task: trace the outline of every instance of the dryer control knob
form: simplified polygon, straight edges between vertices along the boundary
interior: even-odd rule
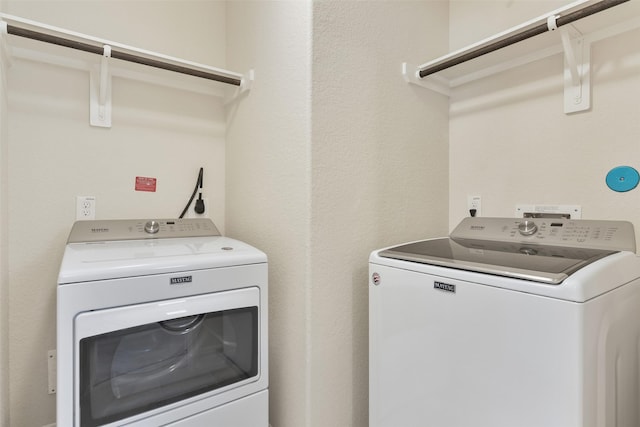
[[[521,235],[528,236],[533,235],[538,229],[537,225],[532,221],[528,220],[524,220],[518,225],[518,229]]]
[[[154,220],[151,220],[146,223],[144,227],[145,232],[149,234],[154,234],[158,232],[160,228],[160,223]]]

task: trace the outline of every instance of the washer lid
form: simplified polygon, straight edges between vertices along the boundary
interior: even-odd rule
[[[552,284],[559,284],[577,270],[599,259],[618,252],[609,250],[589,249],[489,241],[441,238],[402,245],[382,251],[378,254],[383,257],[485,273],[530,280]]]
[[[386,249],[378,254],[383,257],[517,278],[553,284],[559,284],[577,270],[604,257],[622,251],[635,252],[635,235],[632,223],[620,221],[580,220],[560,219],[467,218],[458,225],[449,238],[420,241]]]
[[[111,241],[79,243],[71,243],[66,245],[59,273],[58,284],[63,284],[171,273],[206,269],[232,267],[252,264],[267,263],[267,257],[263,252],[243,242],[223,236],[168,238],[162,239]]]

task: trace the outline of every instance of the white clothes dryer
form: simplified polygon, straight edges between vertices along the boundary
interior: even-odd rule
[[[57,425],[67,427],[114,426],[156,427],[163,426],[197,427],[219,425],[238,427],[268,427],[268,391],[267,258],[264,253],[242,242],[222,236],[209,219],[79,221],[74,224],[66,246],[59,274],[57,294]]]
[[[370,314],[370,427],[640,427],[640,258],[636,257],[634,228],[629,222],[555,219],[467,218],[446,238],[426,240],[375,251],[370,256],[369,306]]]

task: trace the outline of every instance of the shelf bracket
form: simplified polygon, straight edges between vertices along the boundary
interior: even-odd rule
[[[564,84],[565,90],[565,113],[571,113],[588,110],[590,107],[590,91],[591,87],[590,68],[590,45],[581,34],[570,36],[568,28],[562,27],[561,34],[565,56]]]
[[[7,84],[7,73],[6,71],[9,65],[9,59],[7,53],[8,50],[6,44],[7,29],[7,25],[5,21],[0,20],[0,89],[3,95],[2,102],[6,102]]]
[[[112,87],[111,83],[112,77],[109,68],[109,59],[111,56],[111,45],[103,45],[104,50],[100,65],[99,71],[94,68],[90,72],[90,126],[111,128],[112,119]]]
[[[568,114],[588,110],[590,106],[590,43],[586,41],[583,35],[572,25],[566,25],[560,28],[557,27],[556,22],[557,16],[550,16],[547,21],[549,31],[559,31],[564,53],[564,112]]]
[[[236,87],[232,94],[230,94],[225,98],[224,105],[228,105],[234,102],[239,99],[241,95],[245,93],[250,91],[252,87],[255,80],[255,69],[251,69],[242,75],[240,85]]]
[[[250,90],[251,90],[253,84],[255,79],[255,73],[254,69],[251,69],[245,73],[242,77],[241,79],[241,83],[239,87],[238,95]]]
[[[4,67],[10,67],[12,62],[12,58],[10,48],[9,50],[7,42],[8,30],[7,23],[0,19],[0,58]]]
[[[406,63],[402,63],[402,73],[404,80],[408,83],[413,84],[430,89],[446,96],[450,96],[451,92],[450,86],[446,79],[433,75],[422,78],[419,75],[419,70],[418,66],[412,64]]]
[[[7,84],[7,70],[12,64],[12,57],[11,52],[7,44],[7,40],[8,32],[7,23],[0,19],[0,90],[3,95],[4,93],[4,99],[6,102]]]

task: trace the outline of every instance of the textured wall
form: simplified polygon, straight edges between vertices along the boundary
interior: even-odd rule
[[[448,99],[422,88],[405,83],[401,75],[401,62],[419,63],[444,52],[447,46],[447,3],[434,1],[415,2],[393,1],[384,2],[320,1],[314,3],[313,39],[314,45],[312,112],[312,169],[311,208],[313,214],[311,244],[311,344],[310,360],[311,426],[368,426],[368,256],[372,250],[396,243],[441,235],[447,233],[448,179]]]
[[[9,331],[8,327],[9,321],[9,304],[8,253],[8,206],[7,202],[8,188],[8,154],[7,131],[7,100],[6,73],[7,59],[0,51],[0,427],[9,427]],[[4,11],[4,3],[0,1],[0,12]]]
[[[227,234],[249,241],[267,252],[270,262],[270,365],[271,423],[274,427],[368,426],[368,337],[367,260],[371,250],[397,242],[446,233],[448,197],[447,99],[403,82],[400,63],[420,61],[447,51],[447,3],[430,1],[402,2],[317,1],[312,4],[301,2],[257,2],[231,2],[228,7],[228,65],[240,69],[256,67],[256,85],[243,101],[229,108],[227,148]]]
[[[310,188],[310,142],[311,10],[309,2],[289,1],[245,1],[228,3],[228,66],[241,70],[255,68],[256,80],[251,92],[228,108],[227,155],[227,235],[253,244],[266,252],[269,258],[270,421],[274,427],[308,425],[306,406],[308,402],[308,343],[310,339],[307,317],[309,288]]]

